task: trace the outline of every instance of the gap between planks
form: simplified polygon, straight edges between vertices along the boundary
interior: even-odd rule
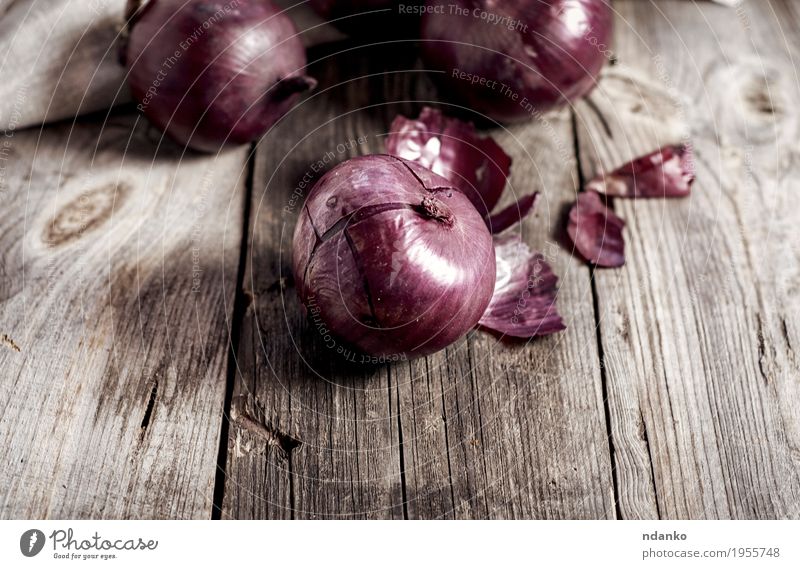
[[[616,458],[609,403],[607,379],[604,360],[604,351],[601,330],[601,318],[599,302],[599,294],[595,278],[596,267],[591,267],[589,274],[597,346],[598,364],[600,373],[601,391],[606,434],[608,441],[609,458],[611,469],[611,478],[613,493],[615,519],[623,519],[619,498],[619,482],[617,472]],[[578,187],[578,192],[582,192],[586,182],[583,172],[583,166],[577,122],[578,118],[574,109],[570,109],[571,132],[577,171]]]
[[[236,376],[239,370],[237,356],[241,334],[242,323],[247,301],[243,285],[245,272],[249,237],[255,165],[255,157],[257,145],[253,143],[250,148],[247,158],[247,173],[242,221],[242,234],[237,272],[236,285],[234,296],[234,306],[229,336],[228,357],[225,394],[222,416],[212,504],[212,521],[221,519],[222,509],[225,493],[228,441],[230,428],[232,399]],[[295,504],[291,504],[293,513]],[[288,466],[291,470],[291,459]]]

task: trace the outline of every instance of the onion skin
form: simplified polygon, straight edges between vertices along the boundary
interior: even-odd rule
[[[663,147],[653,152],[637,158],[608,174],[600,173],[586,184],[585,189],[592,190],[610,197],[631,198],[679,198],[689,196],[695,177],[695,165],[692,146],[688,144],[677,144]]]
[[[521,197],[519,200],[487,218],[487,225],[492,234],[498,234],[503,232],[512,227],[515,227],[529,215],[533,212],[535,208],[540,196],[539,192],[534,192]]]
[[[441,175],[468,196],[477,209],[482,212],[491,233],[499,233],[517,224],[532,212],[538,197],[538,192],[523,196],[517,202],[497,213],[491,214],[503,194],[511,168],[512,160],[492,137],[478,137],[473,124],[443,115],[439,110],[425,106],[415,121],[399,115],[393,120],[386,142],[387,153],[416,163]]]
[[[504,0],[427,0],[426,7],[439,6],[439,13],[426,12],[422,20],[422,56],[427,67],[444,72],[433,74],[435,78],[452,98],[478,112],[500,122],[512,122],[530,118],[586,95],[594,86],[608,53],[612,35],[612,12],[607,0]],[[482,19],[481,14],[488,14],[498,18],[508,17],[514,28]],[[452,5],[465,10],[466,16],[456,12]]]
[[[129,68],[129,84],[139,109],[158,127],[179,143],[200,151],[215,152],[224,146],[248,143],[258,139],[295,104],[300,94],[314,86],[316,81],[303,75],[306,59],[304,48],[291,20],[268,0],[151,0],[139,9],[132,21],[123,57]]]
[[[566,328],[556,306],[557,286],[558,279],[541,253],[531,251],[517,234],[495,237],[495,245],[497,268],[497,277],[494,294],[489,306],[478,324],[482,327],[505,336],[525,339],[556,333]]]
[[[443,349],[475,327],[488,306],[494,290],[496,269],[492,238],[482,218],[466,196],[452,187],[447,180],[416,164],[388,155],[373,155],[349,159],[323,176],[310,192],[295,229],[293,241],[293,274],[300,298],[313,322],[320,322],[338,338],[369,356],[397,356],[409,358],[427,355]]]
[[[598,267],[609,268],[615,268],[623,266],[625,262],[623,230],[626,223],[604,204],[603,200],[597,192],[592,190],[587,190],[579,194],[570,211],[567,224],[567,232],[577,251],[584,259]]]

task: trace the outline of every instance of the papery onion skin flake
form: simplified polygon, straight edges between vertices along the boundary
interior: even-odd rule
[[[512,160],[492,137],[478,135],[473,124],[447,116],[437,109],[425,106],[416,120],[399,115],[393,121],[386,143],[387,153],[415,162],[443,176],[468,196],[484,217],[491,233],[499,233],[517,224],[533,211],[539,195],[537,191],[524,196],[515,203],[496,213],[491,214],[507,186]]]
[[[540,196],[540,192],[534,192],[521,198],[516,202],[512,204],[492,215],[487,220],[487,224],[490,230],[494,234],[499,234],[518,224],[534,211]]]
[[[444,177],[468,196],[480,213],[485,216],[489,214],[498,202],[506,186],[512,160],[491,137],[479,137],[472,124],[443,115],[438,109],[424,107],[417,119],[409,119],[399,114],[392,123],[386,143],[386,153],[415,162]]]
[[[443,178],[414,163],[384,154],[349,159],[325,174],[309,193],[296,227],[293,240],[293,271],[298,293],[307,313],[324,323],[337,339],[370,356],[424,357],[448,346],[475,327],[489,304],[494,289],[496,269],[492,239],[483,220],[467,197]]]
[[[580,193],[569,214],[567,231],[579,254],[587,261],[599,267],[613,268],[623,266],[625,262],[623,230],[625,226],[625,222],[603,203],[601,196],[593,191],[585,191]]]
[[[517,234],[495,237],[497,276],[494,294],[490,304],[479,323],[483,327],[507,336],[525,338],[548,335],[564,330],[566,327],[556,307],[557,284],[558,279],[541,253],[531,251]]]
[[[449,98],[497,121],[506,122],[535,119],[543,113],[584,96],[593,89],[604,63],[614,55],[611,50],[613,14],[608,0],[438,0],[428,0],[425,6],[436,6],[444,9],[423,15],[420,47],[426,68],[438,71],[432,75]]]
[[[630,198],[676,198],[689,196],[695,177],[695,166],[692,146],[688,144],[679,144],[666,146],[643,156],[639,157],[607,174],[600,173],[586,184],[585,188],[613,197]]]

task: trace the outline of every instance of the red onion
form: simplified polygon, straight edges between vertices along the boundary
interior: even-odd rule
[[[665,147],[633,160],[608,174],[601,173],[586,184],[586,188],[609,196],[629,198],[649,198],[682,197],[688,196],[695,177],[695,172],[692,148],[689,144],[679,144]]]
[[[129,67],[129,82],[133,96],[139,101],[138,107],[151,121],[177,141],[198,150],[217,151],[221,146],[247,143],[258,139],[296,103],[300,93],[313,87],[316,81],[303,75],[306,62],[304,49],[291,20],[268,0],[150,0],[136,10],[140,2],[131,2],[133,17],[129,22],[129,35],[123,56]]]
[[[293,240],[293,272],[300,299],[320,331],[327,331],[370,356],[416,357],[436,352],[460,338],[477,324],[491,300],[495,284],[496,268],[492,238],[483,219],[466,196],[441,177],[417,164],[385,154],[352,158],[329,171],[311,190],[296,227]]]
[[[607,0],[444,0],[426,0],[428,9],[422,20],[422,55],[427,66],[443,72],[434,75],[452,97],[475,110],[499,121],[510,121],[528,118],[585,95],[592,89],[605,60],[610,54],[612,12]]]

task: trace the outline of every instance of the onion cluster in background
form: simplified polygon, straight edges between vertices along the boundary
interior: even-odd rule
[[[322,177],[308,194],[293,236],[293,278],[308,318],[368,356],[420,357],[445,348],[477,326],[503,336],[530,338],[559,332],[566,327],[556,307],[557,277],[542,255],[522,241],[517,225],[536,208],[538,192],[525,193],[512,205],[495,212],[506,185],[513,161],[491,137],[478,135],[473,125],[426,106],[417,118],[395,117],[383,155],[361,156],[339,164]],[[312,8],[345,32],[374,42],[384,38],[418,44],[423,66],[431,72],[443,98],[491,122],[528,121],[591,92],[610,51],[613,16],[608,0],[420,0],[404,3],[387,0],[309,0]],[[317,82],[305,75],[306,55],[292,20],[268,0],[130,0],[127,42],[122,53],[139,110],[173,139],[196,150],[215,152],[224,146],[256,142]],[[609,199],[688,196],[695,172],[690,145],[667,146],[588,182],[570,211],[566,230],[578,254],[595,267],[618,267],[624,265],[624,222],[610,207]]]
[[[527,119],[587,94],[594,86],[610,44],[612,17],[607,0],[511,0],[501,3],[484,0],[437,0],[402,2],[389,0],[311,0],[310,5],[322,16],[348,33],[365,38],[418,40],[423,64],[432,71],[444,97],[500,122]],[[314,87],[315,81],[305,75],[306,55],[293,21],[269,0],[129,0],[126,42],[121,55],[128,68],[131,91],[140,109],[152,122],[178,142],[200,151],[216,152],[223,146],[249,143],[258,139],[297,102],[301,93]]]

